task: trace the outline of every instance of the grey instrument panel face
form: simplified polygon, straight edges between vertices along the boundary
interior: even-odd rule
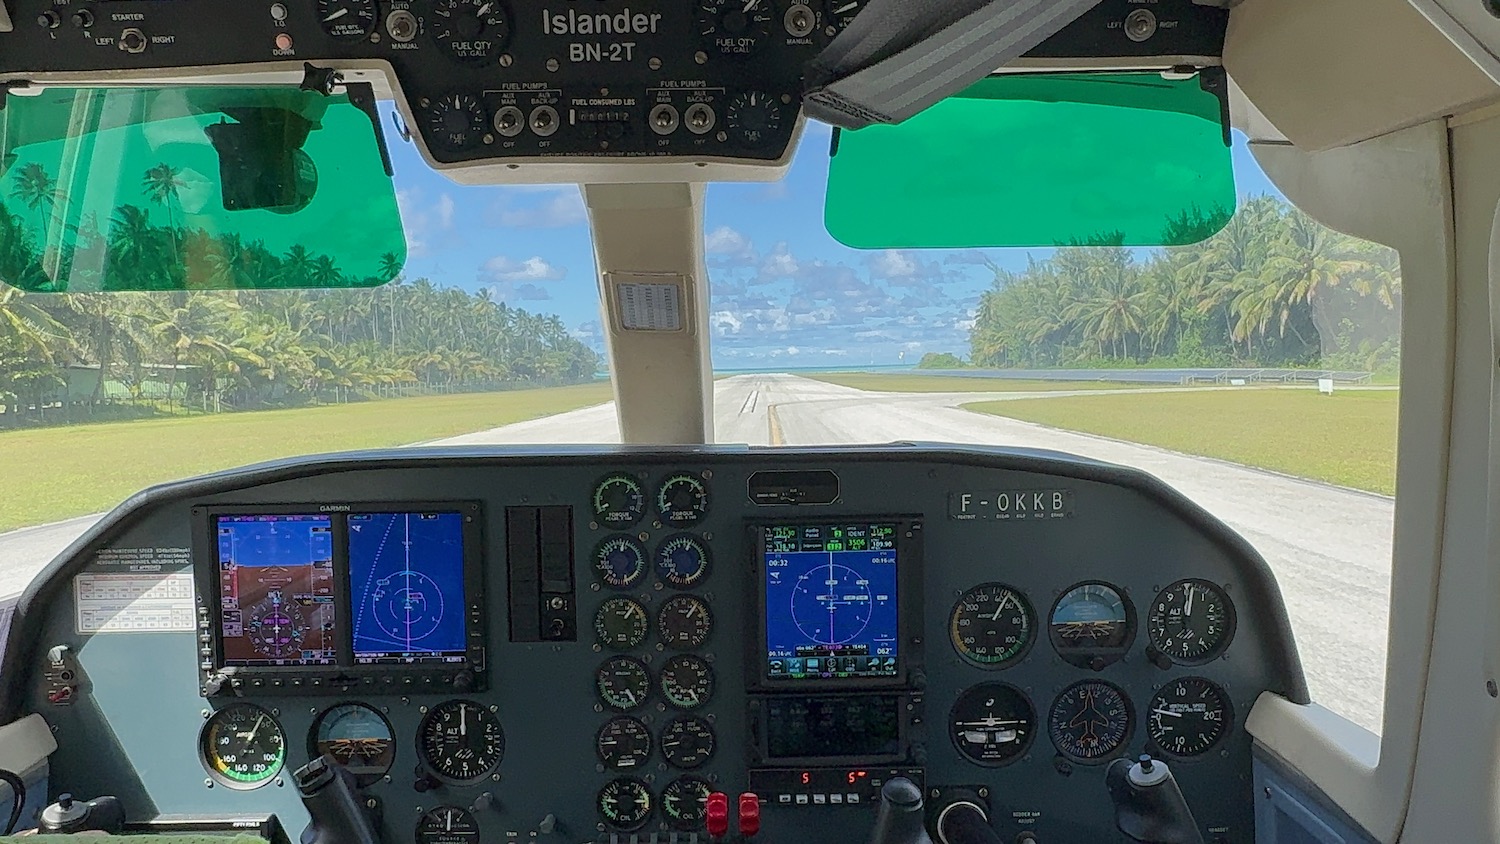
[[[387,842],[416,842],[422,824],[476,823],[483,840],[587,841],[611,834],[702,833],[702,795],[727,792],[732,824],[739,794],[756,790],[766,842],[865,841],[877,782],[897,772],[922,779],[932,808],[962,796],[984,800],[1004,841],[1030,829],[1043,841],[1116,841],[1104,763],[1147,751],[1168,759],[1209,841],[1252,842],[1251,744],[1243,719],[1264,690],[1306,699],[1279,595],[1263,563],[1223,527],[1148,478],[1114,467],[1030,454],[893,448],[802,451],[575,452],[557,457],[391,453],[321,465],[312,460],[163,493],[122,516],[100,551],[71,562],[38,596],[11,639],[5,670],[30,672],[18,710],[41,712],[58,730],[52,790],[119,795],[134,818],[159,814],[278,815],[294,837],[307,821],[289,775],[319,749],[350,765],[382,807]],[[203,684],[223,667],[213,648],[224,606],[202,589],[216,581],[214,550],[202,548],[211,513],[323,512],[332,524],[333,581],[360,553],[346,537],[363,512],[440,511],[444,502],[472,505],[484,612],[471,617],[484,650],[464,677],[394,658],[355,666],[347,619],[319,628],[326,641],[285,619],[319,603],[289,589],[236,648],[312,654],[337,664],[273,685],[277,665],[259,665],[205,699]],[[827,476],[837,476],[837,500],[827,505],[755,504],[748,486],[789,470],[805,490]],[[434,599],[458,594],[386,576],[391,605],[419,628]],[[253,734],[228,765],[209,766],[216,737]],[[46,654],[64,644],[76,676],[64,683]],[[110,598],[145,585],[157,590],[127,609]],[[422,547],[411,525],[374,521]],[[396,572],[433,574],[443,566],[417,561]],[[453,665],[467,654],[459,638],[445,652]],[[196,602],[180,594],[198,566]]]

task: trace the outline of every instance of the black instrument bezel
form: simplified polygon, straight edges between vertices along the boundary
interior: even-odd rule
[[[432,691],[478,692],[486,689],[486,625],[481,506],[477,501],[380,501],[376,502],[323,502],[265,505],[221,505],[193,507],[192,549],[199,644],[200,695],[209,696],[212,685],[222,694],[245,695],[268,690],[277,694],[344,695],[358,691]],[[329,517],[332,525],[335,612],[341,626],[334,665],[232,666],[225,664],[215,527],[217,517],[237,515],[313,515]],[[347,518],[352,514],[405,513],[459,513],[463,515],[463,575],[465,587],[466,651],[462,663],[356,663],[354,650]]]

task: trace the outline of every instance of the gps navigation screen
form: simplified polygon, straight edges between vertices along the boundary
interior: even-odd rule
[[[775,525],[762,528],[767,679],[771,680],[881,678],[898,676],[897,525],[889,523],[842,523],[815,525]]]
[[[457,512],[388,512],[384,513],[355,513],[348,515],[348,534],[351,602],[353,609],[353,648],[356,663],[463,662],[467,654],[463,532],[464,516]]]
[[[326,515],[259,514],[255,515],[221,515],[215,519],[223,657],[226,666],[295,666],[330,665],[336,661],[338,635],[334,591],[332,523]]]

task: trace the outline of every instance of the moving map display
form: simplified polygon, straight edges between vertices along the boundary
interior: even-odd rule
[[[898,676],[897,525],[890,523],[843,523],[815,525],[776,525],[763,528],[766,673],[769,680],[878,678]]]
[[[339,637],[337,610],[334,601],[333,538],[331,518],[323,514],[221,515],[215,519],[223,664],[231,666],[297,666],[331,665],[335,662]]]
[[[387,512],[383,513],[353,513],[348,516],[348,555],[353,627],[353,649],[356,663],[464,662],[466,645],[463,515],[457,512]]]

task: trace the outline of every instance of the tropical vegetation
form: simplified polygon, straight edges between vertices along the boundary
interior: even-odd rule
[[[1143,365],[1349,368],[1376,371],[1394,370],[1399,361],[1400,269],[1396,252],[1328,229],[1276,197],[1250,198],[1222,231],[1198,245],[1157,250],[1128,249],[1112,236],[1067,246],[1015,273],[995,266],[995,283],[982,297],[971,336],[972,364],[995,367],[1132,366]]]

